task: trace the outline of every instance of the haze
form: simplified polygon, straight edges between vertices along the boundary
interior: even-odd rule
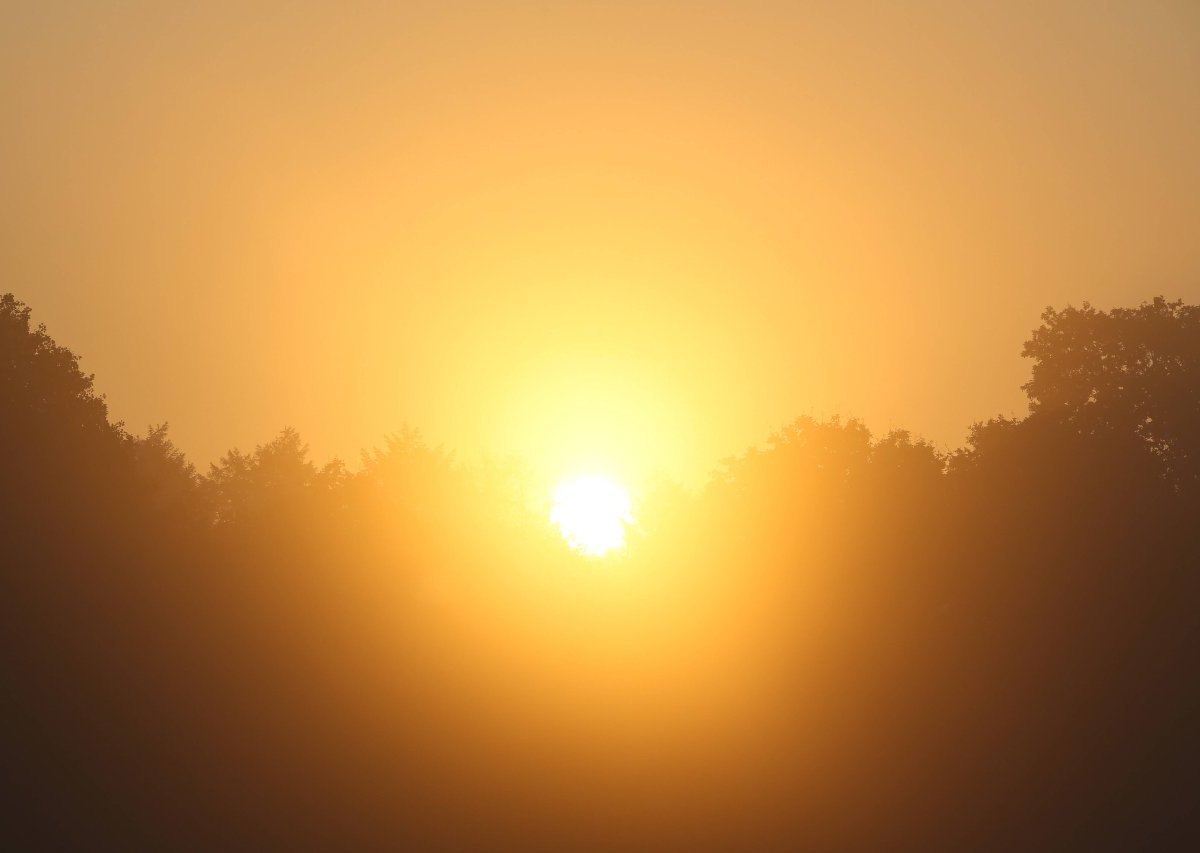
[[[1200,298],[1200,8],[1190,2],[642,3],[620,3],[127,3],[5,3],[0,36],[0,274],[95,374],[115,416],[137,429],[168,419],[174,440],[199,464],[296,426],[318,455],[349,459],[408,422],[466,456],[520,454],[550,477],[589,467],[634,479],[659,468],[688,482],[797,414],[858,416],[879,432],[901,424],[945,446],[957,446],[974,420],[1025,411],[1020,345],[1047,304],[1133,304],[1153,296]]]

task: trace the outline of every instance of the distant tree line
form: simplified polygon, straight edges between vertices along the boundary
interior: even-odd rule
[[[364,454],[359,467],[315,463],[292,428],[250,452],[233,450],[201,474],[171,442],[165,423],[139,436],[112,419],[90,376],[11,293],[0,298],[0,526],[3,573],[6,849],[103,849],[1183,849],[1200,816],[1200,307],[1158,299],[1131,309],[1049,308],[1022,352],[1032,363],[1028,416],[976,423],[964,447],[947,454],[903,430],[876,437],[859,421],[799,419],[719,467],[698,494],[664,482],[642,500],[626,554],[602,568],[571,552],[549,524],[519,463],[466,466],[407,427]]]

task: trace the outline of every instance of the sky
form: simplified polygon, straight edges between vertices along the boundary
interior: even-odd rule
[[[0,291],[14,291],[95,376],[113,414],[135,432],[166,420],[176,441],[202,468],[233,446],[248,450],[290,424],[308,440],[318,461],[336,455],[349,461],[407,423],[468,460],[518,455],[549,479],[592,470],[636,481],[658,471],[688,484],[798,415],[859,417],[876,433],[905,427],[947,449],[961,445],[973,421],[1024,412],[1022,344],[1049,304],[1132,305],[1157,295],[1200,302],[1200,5],[1189,0],[946,2],[432,2],[2,2],[0,21]]]

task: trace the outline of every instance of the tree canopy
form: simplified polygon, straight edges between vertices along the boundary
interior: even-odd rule
[[[1022,352],[1032,360],[1028,415],[977,422],[964,447],[946,452],[901,429],[876,437],[860,420],[798,418],[719,466],[698,493],[661,481],[641,500],[625,553],[600,565],[571,551],[555,533],[519,462],[466,465],[407,426],[363,454],[360,469],[314,461],[298,430],[287,428],[249,453],[234,449],[200,474],[159,425],[138,436],[113,421],[76,355],[56,343],[12,294],[0,298],[0,461],[6,750],[12,819],[0,832],[7,848],[690,849],[923,849],[1168,847],[1194,826],[1200,635],[1200,308],[1158,299],[1134,308],[1048,310]]]

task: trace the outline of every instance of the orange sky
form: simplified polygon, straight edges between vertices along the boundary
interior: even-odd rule
[[[469,458],[519,452],[550,477],[589,467],[636,480],[656,468],[694,483],[715,463],[799,414],[859,416],[878,432],[900,425],[954,447],[975,419],[1023,411],[1021,343],[1047,303],[1131,304],[1158,294],[1200,302],[1200,6],[1192,2],[842,2],[250,3],[5,3],[0,31],[0,289],[14,291],[95,372],[115,415],[136,429],[163,420],[196,462],[269,439],[283,424],[298,427],[319,457],[356,454],[407,421]]]

